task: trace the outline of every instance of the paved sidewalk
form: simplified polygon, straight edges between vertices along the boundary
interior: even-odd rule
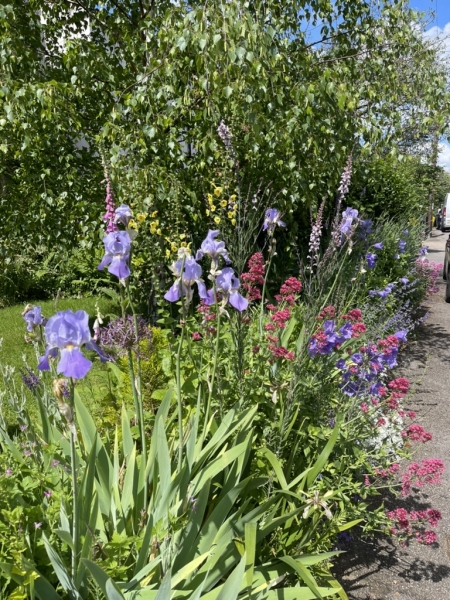
[[[426,486],[421,493],[409,498],[407,508],[418,510],[433,507],[442,513],[442,521],[437,529],[438,543],[431,546],[413,544],[408,547],[401,547],[391,539],[384,539],[372,543],[357,541],[349,544],[347,553],[341,556],[336,563],[335,573],[346,591],[350,600],[450,600],[450,304],[445,304],[444,297],[445,284],[441,279],[439,292],[429,299],[427,306],[430,313],[429,317],[416,333],[416,340],[409,343],[406,351],[402,353],[400,366],[395,375],[407,377],[411,382],[415,393],[410,398],[408,408],[417,412],[418,422],[433,434],[433,439],[419,448],[414,459],[437,458],[443,460],[446,469],[440,486]],[[423,244],[429,246],[428,260],[443,263],[445,242],[448,234],[433,229],[432,236]]]

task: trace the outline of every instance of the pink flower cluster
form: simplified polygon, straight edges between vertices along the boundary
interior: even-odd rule
[[[416,487],[424,487],[425,485],[440,484],[442,474],[445,468],[443,462],[438,459],[423,459],[420,464],[416,462],[410,464],[406,472],[402,476],[402,495],[405,496],[411,492],[413,486]]]
[[[356,322],[361,321],[362,317],[362,311],[359,309],[351,309],[349,312],[341,316],[342,321],[343,320],[347,320],[351,322]]]
[[[402,394],[406,394],[408,392],[409,388],[409,382],[407,379],[403,378],[398,378],[388,383],[388,387],[392,390],[393,390]]]
[[[105,199],[106,211],[103,217],[103,221],[107,223],[106,230],[106,234],[117,231],[117,226],[114,221],[115,219],[115,206],[112,189],[111,183],[108,176],[106,179],[106,197]]]
[[[336,310],[334,306],[330,305],[321,310],[321,311],[317,317],[317,320],[334,319],[336,315]]]
[[[289,277],[283,284],[280,289],[279,294],[275,295],[275,298],[279,304],[284,302],[293,307],[297,295],[301,293],[302,289],[302,284],[299,280],[294,277]]]
[[[362,333],[363,335],[366,331],[366,325],[363,323],[353,323],[351,327],[352,334],[352,338],[359,338]]]
[[[264,283],[265,273],[264,259],[262,253],[258,252],[250,257],[248,264],[249,271],[241,275],[242,286],[247,292],[247,299],[249,302],[261,299],[261,291],[255,286],[263,286]]]
[[[411,424],[401,434],[403,438],[413,441],[425,443],[426,442],[432,440],[432,434],[426,431],[421,425],[417,424]]]
[[[415,265],[416,271],[420,278],[424,280],[427,287],[427,295],[429,296],[439,291],[439,286],[437,285],[437,281],[440,276],[442,272],[443,265],[439,263],[431,262],[427,259],[420,258],[415,261]]]
[[[403,538],[413,536],[418,543],[429,544],[436,542],[437,538],[436,533],[430,530],[425,530],[426,526],[436,527],[441,519],[441,514],[438,510],[430,509],[409,512],[403,508],[398,508],[394,510],[387,512],[387,516],[392,522],[390,533]]]

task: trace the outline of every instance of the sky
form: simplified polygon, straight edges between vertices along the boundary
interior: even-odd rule
[[[431,12],[429,18],[429,22],[426,33],[430,38],[441,37],[447,38],[444,42],[449,52],[450,59],[450,0],[410,0],[410,6],[417,10],[425,12]],[[441,167],[442,165],[446,171],[450,172],[450,147],[449,143],[441,142],[438,163]]]

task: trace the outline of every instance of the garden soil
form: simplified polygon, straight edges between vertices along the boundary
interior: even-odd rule
[[[433,434],[433,440],[419,447],[414,460],[437,458],[442,460],[446,466],[441,485],[428,486],[404,501],[387,497],[386,504],[390,509],[401,506],[410,510],[433,508],[441,511],[442,519],[436,530],[438,542],[430,546],[415,544],[403,547],[391,538],[380,537],[374,540],[360,540],[355,532],[352,541],[347,543],[346,550],[335,562],[334,574],[343,586],[350,600],[450,600],[450,305],[444,301],[445,283],[440,279],[439,292],[431,297],[426,304],[429,316],[402,353],[396,375],[407,377],[412,385],[412,392],[408,399],[407,409],[417,411],[417,421]],[[445,243],[448,235],[434,229],[424,245],[429,246],[427,259],[443,264]]]

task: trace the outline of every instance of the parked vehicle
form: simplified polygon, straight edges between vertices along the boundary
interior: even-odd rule
[[[440,228],[442,232],[450,230],[450,192],[445,197],[444,203],[443,203],[441,211]]]
[[[435,227],[436,229],[440,229],[441,228],[442,214],[442,208],[439,208],[436,214],[435,219]]]
[[[443,270],[443,278],[447,283],[445,291],[445,301],[450,304],[450,234],[446,242],[445,251],[444,263]]]

